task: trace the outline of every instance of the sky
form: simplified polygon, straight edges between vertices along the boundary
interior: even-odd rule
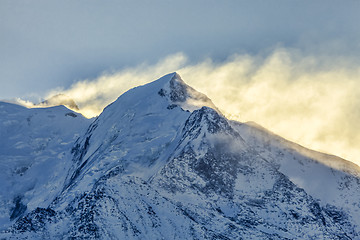
[[[274,0],[230,1],[198,0],[172,1],[168,0],[138,1],[86,0],[70,1],[34,0],[30,1],[0,0],[0,99],[7,100],[14,99],[28,106],[61,92],[73,97],[85,115],[91,117],[99,114],[104,107],[130,88],[156,79],[168,73],[177,71],[188,84],[208,95],[227,117],[241,121],[254,121],[276,133],[310,148],[337,155],[360,164],[360,64],[360,33],[358,27],[360,20],[360,1],[351,0],[345,1],[295,1]]]

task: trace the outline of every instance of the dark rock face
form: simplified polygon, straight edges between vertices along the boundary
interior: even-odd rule
[[[74,113],[70,112],[71,113],[66,113],[65,116],[69,116],[75,118],[78,116]]]
[[[170,81],[170,90],[171,88],[170,96],[170,100],[173,102],[184,102],[187,100],[189,92],[188,94],[188,90],[189,88],[188,86],[184,84],[179,75],[176,74]]]
[[[72,160],[74,163],[73,167],[69,172],[65,185],[64,190],[74,183],[79,175],[81,171],[88,161],[88,160],[84,158],[88,150],[90,144],[90,140],[92,136],[92,132],[97,128],[98,124],[96,119],[89,127],[86,132],[85,135],[84,141],[81,141],[81,139],[79,139],[75,142],[75,146],[71,149],[71,154],[73,155],[73,159]]]
[[[10,218],[12,220],[16,219],[17,218],[23,214],[26,211],[27,207],[27,206],[22,203],[22,197],[18,196],[13,201],[14,205],[15,205],[12,210],[12,212]]]
[[[41,232],[45,230],[46,224],[50,224],[55,221],[56,217],[56,212],[53,210],[49,208],[46,209],[42,208],[37,208],[29,214],[18,220],[12,229],[14,233],[19,231],[20,232]]]
[[[193,112],[188,119],[185,124],[184,130],[183,131],[187,133],[191,133],[195,131],[199,132],[205,125],[207,127],[207,131],[211,134],[215,134],[221,132],[235,136],[240,137],[239,133],[238,133],[230,127],[230,125],[226,119],[219,113],[213,109],[208,107],[202,107],[202,108]]]

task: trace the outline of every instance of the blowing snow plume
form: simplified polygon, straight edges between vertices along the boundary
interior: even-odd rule
[[[356,64],[345,57],[334,57],[305,55],[295,49],[277,49],[267,56],[235,55],[224,62],[216,63],[209,59],[196,64],[191,64],[184,55],[180,53],[168,57],[153,65],[143,64],[139,66],[122,70],[118,72],[104,74],[96,79],[79,81],[68,89],[52,91],[48,96],[53,96],[60,92],[69,96],[78,104],[81,112],[89,118],[100,114],[103,108],[129,89],[156,79],[169,72],[177,71],[188,84],[212,99],[214,103],[228,118],[241,121],[255,121],[279,135],[313,149],[340,156],[360,165],[360,152],[359,148],[360,132],[358,125],[360,118],[360,82],[359,78],[360,68]]]

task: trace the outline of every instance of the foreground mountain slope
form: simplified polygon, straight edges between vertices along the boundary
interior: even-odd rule
[[[333,206],[347,213],[356,227],[358,233],[360,230],[360,201],[360,168],[355,164],[335,156],[325,154],[308,149],[284,139],[268,131],[255,123],[250,123],[244,124],[236,122],[232,122],[235,128],[242,133],[243,138],[263,157],[274,165],[298,186],[304,189],[324,206]]]
[[[348,239],[359,237],[359,213],[355,211],[359,197],[359,171],[355,168],[335,168],[323,161],[332,161],[332,157],[323,154],[319,160],[317,154],[308,155],[306,151],[258,127],[227,120],[216,108],[208,98],[185,84],[177,73],[165,76],[154,82],[128,91],[107,107],[99,117],[93,121],[86,131],[75,143],[65,162],[70,163],[62,180],[61,190],[47,206],[42,205],[25,215],[17,217],[15,223],[0,236],[10,238],[43,238],[162,239]],[[330,198],[326,198],[326,192],[318,193],[314,183],[332,182],[326,187],[331,190]],[[313,168],[323,174],[313,174]],[[346,166],[345,160],[335,159]],[[338,194],[343,198],[343,207]]]

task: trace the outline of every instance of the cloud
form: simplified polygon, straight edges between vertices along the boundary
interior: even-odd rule
[[[254,121],[282,136],[310,148],[337,155],[360,164],[360,152],[359,148],[360,136],[360,130],[357,126],[360,120],[360,78],[360,69],[356,63],[349,59],[340,57],[329,59],[325,56],[310,56],[293,49],[276,49],[269,55],[265,57],[242,55],[233,56],[227,63],[216,64],[209,60],[197,65],[185,67],[179,71],[183,78],[195,88],[207,94],[222,111],[229,118],[241,121]]]
[[[91,117],[100,114],[103,108],[129,89],[156,79],[170,72],[177,71],[187,83],[199,91],[205,93],[228,118],[244,122],[253,121],[286,138],[313,149],[340,156],[360,164],[360,130],[358,126],[360,119],[360,70],[358,63],[354,59],[338,56],[330,58],[326,55],[313,55],[305,54],[298,50],[287,48],[277,48],[267,55],[233,55],[226,61],[220,63],[207,59],[195,64],[190,63],[185,55],[181,53],[169,56],[153,65],[143,64],[136,67],[124,69],[118,72],[106,73],[95,79],[89,79],[77,82],[68,89],[59,89],[49,92],[48,97],[59,93],[63,93],[73,98],[85,116]]]

